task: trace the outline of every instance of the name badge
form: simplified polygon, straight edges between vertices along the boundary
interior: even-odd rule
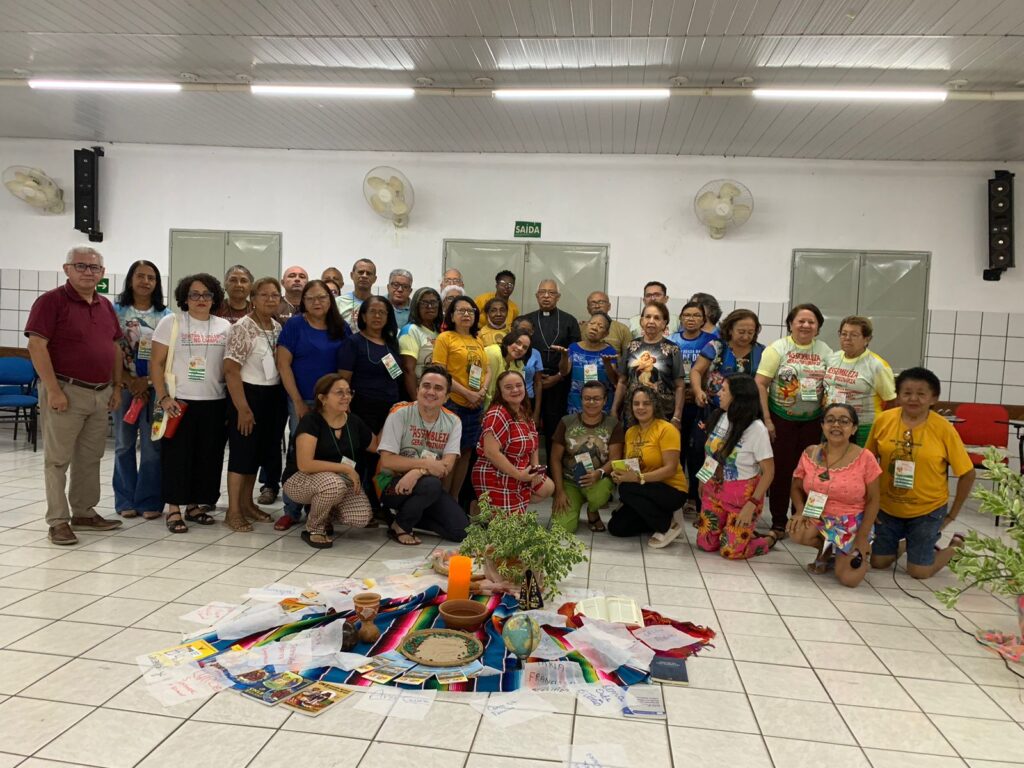
[[[834,389],[830,394],[830,404],[842,404],[847,402],[847,396],[845,391],[840,389]]]
[[[189,358],[187,376],[190,381],[204,381],[206,370],[206,360],[204,356],[194,355]]]
[[[587,472],[593,472],[595,467],[590,452],[586,452],[577,456],[577,462],[584,467]]]
[[[800,399],[803,401],[816,401],[819,399],[818,390],[818,380],[811,378],[799,378]]]
[[[894,488],[907,489],[912,489],[914,486],[915,462],[907,460],[896,460],[894,468],[893,482]]]
[[[152,352],[152,340],[149,338],[141,338],[138,345],[137,356],[137,360],[150,360]]]
[[[819,519],[823,514],[828,497],[826,494],[815,491],[811,491],[809,494],[803,509],[803,516],[815,519]]]
[[[587,363],[589,364],[584,364],[583,369],[584,381],[585,383],[589,382],[598,381],[598,367],[596,363]]]
[[[397,379],[402,375],[402,371],[395,359],[392,353],[389,352],[382,357],[381,361],[387,370],[392,379]]]
[[[419,453],[419,457],[425,459],[437,459],[438,457],[434,452],[427,448],[422,448]]]
[[[271,353],[267,353],[262,359],[262,369],[265,378],[269,380],[275,378],[278,374],[274,355]]]
[[[355,469],[356,467],[356,462],[352,459],[343,455],[341,458],[341,464],[348,467]]]
[[[719,463],[713,456],[707,456],[700,470],[697,472],[696,477],[700,482],[705,483],[713,478],[718,467]]]
[[[474,390],[480,390],[482,379],[482,367],[476,364],[470,365],[468,387]]]

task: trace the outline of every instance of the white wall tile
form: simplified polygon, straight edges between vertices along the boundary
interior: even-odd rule
[[[953,357],[954,336],[951,334],[928,333],[927,354],[930,357]]]
[[[1007,313],[997,313],[983,312],[982,335],[989,336],[1006,336],[1008,317]]]
[[[758,306],[758,315],[762,324],[778,325],[782,325],[784,316],[783,307],[783,303],[767,302],[760,302]]]
[[[64,274],[54,271],[39,271],[38,276],[38,286],[41,291],[50,290],[63,283]]]
[[[979,354],[980,340],[980,336],[972,335],[965,335],[957,334],[955,338],[953,356],[957,358],[967,357],[977,359]]]
[[[987,384],[1001,384],[1003,380],[1003,371],[1004,365],[1002,360],[981,360],[978,364],[977,382]]]
[[[1003,361],[1005,353],[1006,339],[999,337],[986,337],[982,336],[979,349],[979,358],[986,360],[996,360]]]
[[[18,328],[23,330],[27,323],[29,315],[29,311],[19,311],[19,323]]]
[[[19,345],[19,338],[20,334],[16,331],[12,330],[0,330],[0,346],[17,348]]]
[[[961,334],[981,334],[982,312],[978,311],[960,311],[956,313],[956,333]]]
[[[16,310],[19,309],[19,291],[11,289],[0,289],[0,309]]]
[[[951,380],[955,382],[966,382],[973,383],[977,381],[978,360],[967,358],[954,358],[952,362],[952,371]]]
[[[768,345],[784,336],[784,328],[780,325],[763,325],[762,330],[758,337],[758,341],[763,344]]]
[[[19,303],[18,308],[22,310],[30,310],[35,301],[38,297],[38,291],[34,290],[23,290],[19,292]]]
[[[976,393],[976,385],[972,383],[954,383],[950,386],[948,399],[955,402],[974,402]]]
[[[19,289],[19,271],[16,269],[2,269],[0,272],[0,287],[5,287],[11,289]]]
[[[1006,386],[1004,385],[1002,389],[1002,404],[1007,405],[1013,405],[1024,406],[1024,386]]]
[[[951,378],[952,358],[947,357],[939,358],[928,357],[926,360],[926,367],[938,376],[941,381],[949,381]]]
[[[999,385],[987,384],[978,384],[976,388],[975,401],[981,403],[997,404],[1001,402],[1003,388]]]
[[[18,314],[17,310],[10,310],[0,309],[0,329],[18,331]]]
[[[1013,386],[1024,386],[1024,363],[1018,362],[1007,362],[1004,367],[1003,384]]]
[[[1010,361],[1024,361],[1024,338],[1008,338],[1006,341],[1005,360]]]
[[[23,270],[25,269],[19,271],[19,288],[22,290],[30,290],[34,291],[38,289],[38,271],[34,270]]]
[[[952,310],[930,310],[930,319],[928,331],[931,333],[955,333],[956,312]]]
[[[719,303],[721,309],[723,313],[723,318],[737,307],[735,301],[729,300],[720,300]]]
[[[1008,328],[1007,335],[1017,337],[1024,337],[1024,314],[1020,313],[1010,313],[1008,320]]]

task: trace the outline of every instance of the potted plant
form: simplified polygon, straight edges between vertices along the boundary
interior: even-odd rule
[[[947,588],[936,592],[937,598],[949,608],[953,608],[962,593],[975,586],[995,594],[1010,596],[1016,601],[1020,626],[1020,635],[1024,637],[1024,475],[1013,471],[1004,463],[997,449],[989,447],[985,452],[984,466],[986,470],[983,477],[992,481],[992,489],[976,488],[971,495],[980,501],[979,512],[1008,519],[1011,525],[1006,532],[1010,544],[996,537],[982,535],[971,530],[949,564],[949,569],[965,583],[961,586]]]
[[[492,581],[498,581],[495,576],[514,585],[521,583],[527,570],[531,570],[542,586],[545,598],[552,598],[557,592],[558,584],[568,576],[574,566],[587,560],[583,543],[557,526],[551,529],[541,525],[534,510],[523,514],[511,513],[492,505],[485,493],[479,500],[480,513],[468,527],[466,536],[460,547],[460,553],[483,563]]]

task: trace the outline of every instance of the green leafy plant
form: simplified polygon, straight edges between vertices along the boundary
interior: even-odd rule
[[[1004,463],[998,450],[990,446],[985,452],[983,479],[992,480],[992,489],[976,488],[971,496],[980,501],[979,512],[1006,519],[1011,527],[1005,532],[1011,543],[1006,543],[999,538],[981,535],[974,531],[969,532],[963,545],[949,563],[950,570],[964,582],[963,586],[947,588],[936,592],[937,598],[949,608],[954,607],[961,594],[975,586],[998,595],[1016,596],[1024,594],[1024,475],[1014,472]]]
[[[495,565],[499,574],[510,582],[520,583],[526,570],[532,570],[542,583],[545,598],[553,597],[557,592],[558,583],[569,575],[575,565],[587,560],[583,543],[574,536],[557,527],[549,529],[539,523],[536,512],[512,513],[492,505],[485,493],[479,500],[480,514],[467,528],[467,534],[460,547],[460,553],[482,563],[489,560]]]

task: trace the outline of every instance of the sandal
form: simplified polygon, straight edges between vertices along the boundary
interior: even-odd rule
[[[776,542],[786,539],[788,535],[785,528],[772,528],[769,533],[771,535],[775,538]]]
[[[404,531],[396,531],[393,526],[387,529],[388,536],[394,541],[404,546],[415,546],[423,543],[412,533]],[[402,541],[403,536],[407,539],[413,539],[410,541]]]
[[[188,506],[183,516],[186,521],[200,525],[207,526],[212,525],[216,522],[202,507],[196,506]]]
[[[659,549],[667,546],[679,536],[682,532],[682,526],[674,521],[665,533],[658,532],[654,533],[649,539],[648,544],[651,548]]]
[[[180,534],[187,532],[188,528],[184,521],[181,511],[177,511],[168,513],[166,524],[167,528],[171,533]],[[176,519],[172,516],[177,516]]]
[[[781,539],[785,538],[785,532],[783,531],[781,535],[779,533],[775,528],[765,534],[765,538],[769,540],[768,549],[771,550],[776,546]]]
[[[253,506],[243,508],[242,512],[244,517],[251,522],[269,522],[273,520],[272,516],[267,513],[258,507]]]
[[[311,547],[318,549],[326,549],[333,547],[333,541],[325,534],[313,534],[306,530],[304,530],[299,534],[303,541]]]
[[[588,511],[588,527],[593,532],[606,532],[606,528],[598,512],[596,519],[590,518]]]

